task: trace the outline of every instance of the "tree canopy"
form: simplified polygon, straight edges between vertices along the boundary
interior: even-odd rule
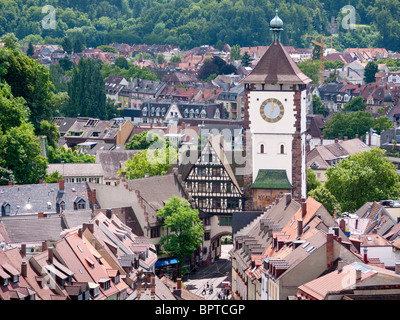
[[[166,230],[166,235],[161,237],[160,244],[162,247],[162,251],[170,257],[176,257],[182,265],[185,258],[191,258],[193,252],[200,247],[203,239],[204,233],[203,225],[199,217],[198,210],[192,209],[190,203],[186,200],[181,200],[179,197],[175,196],[165,204],[164,208],[158,211],[157,215],[163,222],[163,229]],[[187,270],[183,268],[181,271],[182,276]]]
[[[384,156],[385,151],[378,148],[373,148],[371,150],[351,155],[347,159],[343,159],[334,167],[328,168],[326,172],[327,180],[324,186],[337,200],[341,207],[342,211],[347,211],[352,212],[358,209],[367,202],[389,199],[399,199],[400,187],[399,177],[397,174],[395,166]]]
[[[349,139],[353,139],[358,135],[359,137],[366,136],[364,135],[372,129],[380,132],[388,129],[392,127],[393,123],[390,119],[385,116],[382,116],[378,118],[373,118],[370,112],[362,111],[354,111],[356,112],[342,113],[337,113],[333,115],[331,119],[326,122],[325,130],[324,128],[323,133],[324,139],[344,139],[344,137],[348,137]]]

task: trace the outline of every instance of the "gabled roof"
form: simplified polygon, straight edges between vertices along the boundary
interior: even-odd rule
[[[385,269],[364,264],[360,262],[356,262],[346,266],[340,271],[335,271],[307,283],[299,287],[299,291],[304,293],[318,300],[323,300],[329,294],[339,293],[344,290],[351,288],[354,289],[359,286],[363,286],[363,282],[369,282],[364,285],[372,284],[381,285],[379,284],[387,285],[390,280],[394,284],[400,284],[400,276],[391,271]],[[357,270],[361,270],[361,279],[357,282]]]
[[[258,175],[255,181],[251,187],[253,189],[277,189],[290,190],[293,188],[288,179],[286,170],[259,170]]]
[[[243,81],[243,83],[280,84],[307,84],[313,81],[300,71],[300,70],[288,53],[278,40],[276,45],[271,44],[253,70]]]

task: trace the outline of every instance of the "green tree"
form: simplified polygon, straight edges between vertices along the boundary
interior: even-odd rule
[[[144,178],[147,174],[151,177],[152,176],[158,176],[165,175],[172,166],[172,165],[177,163],[177,149],[173,146],[157,148],[157,147],[153,145],[154,149],[148,149],[140,151],[134,155],[131,159],[128,159],[125,163],[125,168],[118,171],[120,176],[123,172],[127,179],[135,179]]]
[[[16,98],[12,95],[10,86],[6,84],[0,84],[0,133],[5,132],[14,127],[19,127],[23,123],[27,122],[29,119],[30,112],[28,108],[24,99],[20,97]]]
[[[166,62],[165,56],[161,53],[157,55],[157,63],[161,65],[162,64]]]
[[[121,56],[117,58],[114,63],[115,63],[115,66],[121,68],[121,69],[125,69],[128,70],[129,68],[129,64],[126,58],[122,56]]]
[[[164,208],[158,211],[157,215],[163,222],[163,228],[168,234],[161,237],[160,244],[164,253],[171,257],[175,257],[179,260],[181,267],[186,258],[191,258],[194,251],[198,249],[201,245],[204,234],[203,225],[199,217],[198,211],[191,208],[190,203],[186,200],[182,200],[176,196],[174,196],[165,204]],[[184,268],[181,268],[180,272],[183,276],[187,270]]]
[[[241,47],[239,45],[235,45],[233,46],[232,46],[230,54],[230,62],[232,62],[236,60],[241,60],[242,56],[241,55]],[[249,63],[249,60],[248,61]]]
[[[14,175],[12,171],[6,168],[0,167],[0,185],[5,186],[3,185],[8,185],[9,182],[11,182],[14,184],[16,183]]]
[[[376,74],[378,71],[378,67],[376,63],[372,61],[370,61],[369,63],[368,61],[366,68],[365,66],[364,75],[364,79],[365,83],[372,83],[376,81]]]
[[[323,135],[325,139],[343,139],[345,136],[352,140],[357,134],[361,137],[372,128],[374,124],[374,120],[371,113],[362,111],[357,111],[345,114],[341,113],[337,113],[333,115],[331,119],[326,122],[325,127],[323,131]]]
[[[63,163],[61,162],[68,163],[95,163],[95,157],[85,153],[81,152],[79,152],[76,150],[73,151],[71,148],[67,148],[63,146],[64,147],[58,148],[49,147],[48,158],[48,162],[51,163]]]
[[[381,116],[375,119],[374,120],[373,127],[372,127],[376,132],[379,135],[384,131],[389,129],[393,127],[394,123],[386,116]]]
[[[250,66],[251,62],[252,61],[255,59],[251,58],[250,54],[246,51],[241,58],[241,63],[243,67],[247,67]]]
[[[34,52],[34,48],[32,43],[30,42],[28,46],[27,53],[27,54],[29,57],[33,56]]]
[[[299,69],[312,80],[312,84],[319,84],[319,78],[320,64],[318,60],[315,60],[309,59],[304,61],[303,61],[298,64]]]
[[[76,38],[73,43],[73,51],[75,54],[80,53],[84,50],[85,46],[81,39],[80,38]]]
[[[0,166],[12,171],[15,177],[15,181],[19,184],[35,184],[37,183],[46,176],[47,164],[46,158],[41,155],[42,150],[40,140],[35,136],[34,127],[30,124],[24,123],[17,127],[13,127],[0,137]]]
[[[159,140],[159,136],[156,134],[150,131],[142,131],[144,132],[134,135],[131,139],[125,146],[125,150],[143,150],[147,149],[153,144]]]
[[[363,111],[366,109],[366,105],[363,101],[363,97],[359,96],[361,97],[356,97],[352,99],[351,100],[351,101],[345,104],[343,108],[344,111]]]
[[[316,176],[314,172],[311,168],[308,168],[307,171],[307,192],[310,193],[310,191],[311,191],[322,185],[320,181],[316,178]]]
[[[15,97],[23,97],[27,106],[30,110],[30,120],[36,128],[42,120],[48,120],[52,119],[53,113],[53,107],[52,100],[54,96],[53,89],[54,88],[50,80],[49,72],[47,68],[36,61],[29,58],[18,49],[12,50],[4,46],[0,51],[0,66],[5,66],[4,71],[2,78],[11,88],[12,95]]]
[[[79,116],[98,118],[104,120],[108,119],[107,100],[105,90],[105,83],[100,70],[100,64],[98,60],[82,58],[79,62],[78,66],[72,70],[72,76],[71,80],[68,84],[69,105],[65,112],[67,116],[74,117]]]
[[[62,41],[61,46],[62,46],[64,51],[68,54],[71,54],[73,50],[73,46],[72,42],[69,37],[64,37]]]
[[[353,212],[358,209],[367,202],[378,201],[385,199],[399,199],[400,187],[399,176],[397,175],[395,166],[384,156],[385,150],[374,148],[371,150],[351,155],[346,159],[341,160],[335,167],[328,168],[326,172],[327,180],[324,185],[337,200],[340,204],[343,211]]]
[[[339,213],[341,212],[341,208],[339,203],[338,203],[336,198],[332,195],[328,189],[321,185],[315,189],[311,191],[312,197],[314,199],[322,204],[333,217],[335,213]]]
[[[49,175],[48,174],[45,178],[45,182],[50,184],[51,183],[58,183],[59,178],[60,179],[62,180],[64,179],[62,175],[57,171],[55,171]]]
[[[107,45],[101,45],[96,48],[104,52],[109,52],[113,53],[118,54],[118,50],[115,47]]]
[[[48,146],[53,148],[56,149],[58,145],[58,141],[60,137],[60,133],[56,124],[52,121],[43,120],[40,124],[40,128],[38,134],[46,137],[47,143]]]
[[[316,114],[320,114],[326,117],[328,114],[329,116],[329,111],[327,107],[325,107],[321,100],[318,96],[314,94],[313,97],[313,113]]]
[[[180,55],[176,54],[177,55],[173,55],[170,60],[170,62],[175,63],[180,63],[182,60]]]

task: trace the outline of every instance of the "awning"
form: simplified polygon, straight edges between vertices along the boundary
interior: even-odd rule
[[[179,263],[179,260],[175,258],[171,258],[173,259],[166,259],[158,260],[155,265],[155,268],[160,268],[166,266],[177,264]]]

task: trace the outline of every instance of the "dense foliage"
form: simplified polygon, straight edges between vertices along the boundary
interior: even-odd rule
[[[160,242],[163,252],[169,256],[178,258],[182,268],[180,271],[183,276],[187,271],[183,265],[185,258],[190,258],[195,250],[199,248],[202,242],[204,234],[203,225],[199,217],[198,210],[192,209],[190,203],[186,200],[181,200],[179,197],[175,196],[166,203],[164,208],[158,211],[158,216],[163,222],[163,229],[167,230],[166,235],[162,236]]]
[[[394,50],[400,49],[400,23],[398,19],[400,12],[400,0],[338,0],[334,1],[306,0],[279,1],[271,0],[140,0],[32,0],[28,1],[18,0],[0,0],[0,36],[9,32],[15,32],[18,38],[28,43],[50,42],[56,38],[60,43],[65,37],[69,38],[71,48],[83,45],[95,47],[115,42],[124,43],[173,44],[185,48],[207,44],[222,46],[223,42],[231,45],[252,46],[268,44],[272,39],[269,29],[269,22],[275,15],[275,9],[279,8],[279,15],[285,23],[285,30],[282,34],[282,42],[287,45],[302,47],[311,45],[310,40],[301,36],[306,35],[331,35],[329,26],[332,17],[339,20],[339,36],[334,39],[335,48],[379,46]],[[341,21],[348,19],[348,15],[341,12],[342,7],[350,4],[355,7],[357,30],[341,28]],[[49,12],[42,13],[42,8],[46,5],[52,5],[56,10],[56,29],[43,29],[41,21]]]
[[[400,188],[399,176],[397,175],[395,166],[385,156],[385,151],[377,148],[374,148],[369,151],[358,153],[340,161],[335,167],[331,167],[326,171],[327,179],[324,186],[337,200],[340,205],[343,212],[347,211],[351,212],[356,210],[367,202],[378,201],[386,199],[395,199],[399,198]]]

